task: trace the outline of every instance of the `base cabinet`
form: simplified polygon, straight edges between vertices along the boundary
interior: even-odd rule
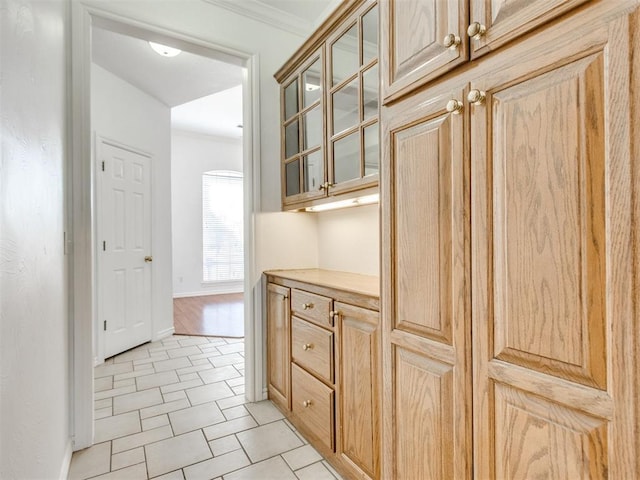
[[[369,478],[379,478],[379,458],[377,445],[379,444],[379,405],[377,391],[379,372],[379,316],[377,312],[336,302],[335,309],[339,314],[340,359],[339,363],[340,393],[340,408],[341,418],[339,433],[339,455]]]
[[[337,278],[329,272],[317,271],[311,276],[320,283],[301,283],[300,278],[307,279],[310,271],[267,272],[270,302],[283,302],[276,297],[289,290],[291,301],[288,321],[282,319],[283,310],[270,305],[267,322],[268,326],[289,325],[288,329],[270,329],[270,333],[281,335],[277,341],[269,337],[268,348],[270,388],[269,396],[295,426],[309,441],[345,478],[364,479],[380,479],[380,327],[378,305],[378,278],[339,273]],[[274,387],[285,371],[290,372],[289,402],[282,401],[282,389]],[[271,348],[282,348],[277,352],[271,352]],[[328,288],[332,280],[337,285]],[[282,364],[288,354],[287,365]]]
[[[268,390],[270,399],[282,408],[289,408],[290,396],[290,354],[289,350],[290,324],[290,289],[270,282],[267,286],[267,347],[268,379]]]

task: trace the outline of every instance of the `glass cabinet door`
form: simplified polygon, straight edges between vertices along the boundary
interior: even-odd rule
[[[282,92],[282,110],[283,122],[282,126],[283,142],[283,203],[293,204],[326,195],[326,181],[324,153],[324,137],[325,133],[323,117],[324,107],[323,96],[323,50],[322,48],[311,58],[285,83]]]
[[[379,130],[378,126],[379,106],[378,29],[378,6],[374,5],[368,7],[357,16],[355,23],[351,24],[328,40],[332,84],[328,95],[329,107],[329,180],[333,194],[370,184],[374,185],[378,182],[379,162]]]
[[[281,86],[281,178],[284,209],[298,209],[317,204],[316,200],[336,195],[349,194],[366,189],[370,194],[378,184],[380,163],[379,140],[379,88],[380,80],[378,60],[379,40],[378,6],[376,0],[361,0],[348,15],[331,26],[321,27],[318,40],[319,47],[312,53],[303,50],[295,55],[289,66],[285,66],[275,75]]]

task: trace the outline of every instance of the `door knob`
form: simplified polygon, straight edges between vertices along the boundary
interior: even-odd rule
[[[151,256],[145,256],[144,259],[145,262],[150,263],[153,261],[153,257]]]

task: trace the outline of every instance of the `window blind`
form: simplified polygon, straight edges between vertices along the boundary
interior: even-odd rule
[[[243,178],[241,173],[229,171],[210,171],[202,175],[203,213],[202,217],[203,227],[203,282],[222,282],[242,280],[244,271],[243,264]]]

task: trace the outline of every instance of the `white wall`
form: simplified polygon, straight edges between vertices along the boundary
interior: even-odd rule
[[[345,271],[370,275],[379,275],[380,262],[379,231],[379,207],[377,204],[316,213],[318,237],[318,268]]]
[[[173,312],[171,274],[172,265],[171,234],[171,142],[170,109],[155,99],[115,76],[98,65],[92,64],[91,91],[92,129],[96,134],[152,154],[152,253],[153,257],[152,280],[152,318],[154,339],[173,332]]]
[[[261,234],[256,236],[256,255],[257,259],[256,268],[257,272],[274,269],[309,268],[318,268],[318,240],[317,223],[313,214],[288,212],[261,213],[255,216],[256,230]],[[293,223],[298,228],[290,228]]]
[[[68,3],[62,0],[37,1],[21,0],[5,0],[0,5],[0,53],[2,80],[0,100],[2,151],[0,160],[0,479],[62,478],[66,471],[71,453],[69,401],[70,402],[68,297],[66,259],[63,250],[64,214],[64,172],[67,153],[66,141],[67,89],[65,49],[68,32]]]
[[[222,170],[243,171],[242,139],[207,136],[173,130],[172,134],[171,157],[172,201],[173,289],[173,297],[236,292],[242,292],[243,288],[242,282],[218,287],[202,285],[202,173],[213,170]]]

